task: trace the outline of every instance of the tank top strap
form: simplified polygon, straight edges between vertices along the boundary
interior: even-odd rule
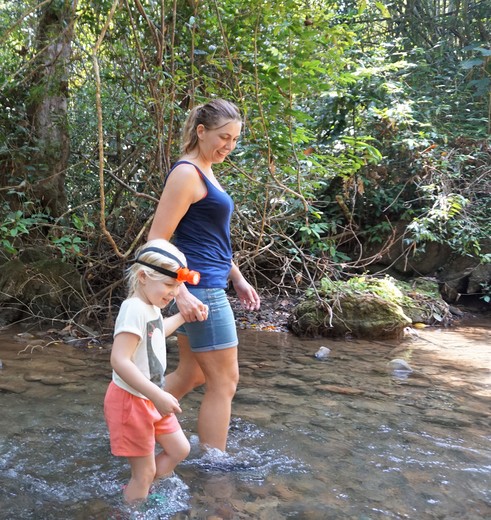
[[[167,178],[174,169],[181,164],[188,164],[194,167],[197,171],[201,178],[205,179],[203,180],[209,180],[205,177],[207,176],[202,172],[200,168],[193,163],[189,161],[183,160],[179,161],[177,161],[171,168],[166,177]]]
[[[208,190],[211,188],[223,193],[226,192],[221,188],[217,187],[203,172],[200,168],[190,161],[182,160],[183,161],[178,161],[174,164],[169,172],[166,177],[166,182],[170,174],[178,165],[183,164],[188,164],[194,167],[205,184]]]

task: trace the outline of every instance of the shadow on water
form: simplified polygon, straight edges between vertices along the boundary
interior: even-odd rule
[[[198,446],[195,421],[202,393],[198,391],[183,399],[181,423],[192,444],[191,456],[179,466],[176,478],[156,484],[154,491],[160,498],[145,505],[145,509],[131,512],[121,504],[121,486],[129,479],[126,462],[111,456],[101,405],[110,373],[107,350],[82,351],[58,343],[45,346],[41,340],[9,330],[0,333],[0,405],[0,519],[214,519],[275,519],[336,520],[414,519],[477,520],[491,518],[491,451],[490,447],[491,331],[488,324],[470,324],[448,329],[413,331],[401,342],[301,340],[289,334],[240,330],[241,379],[234,405],[228,453],[202,452]],[[320,361],[313,356],[322,344],[332,349],[327,359]],[[387,362],[402,358],[412,370],[396,370]],[[175,348],[171,342],[169,358],[170,369],[176,364]]]

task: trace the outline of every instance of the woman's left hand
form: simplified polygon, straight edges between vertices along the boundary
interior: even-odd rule
[[[238,281],[232,282],[238,297],[243,308],[250,311],[254,310],[258,310],[260,307],[260,298],[258,294],[254,288],[242,277]]]

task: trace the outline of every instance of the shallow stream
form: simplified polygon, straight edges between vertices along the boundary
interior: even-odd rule
[[[166,499],[149,505],[131,518],[146,519],[370,520],[383,519],[410,519],[479,520],[491,518],[491,324],[477,321],[452,328],[413,330],[400,342],[301,340],[287,333],[240,330],[241,383],[234,404],[228,454],[200,452],[194,431],[201,393],[196,392],[182,400],[181,423],[193,446],[190,457],[177,468],[177,477],[155,487]],[[12,329],[0,331],[0,518],[10,520],[37,519],[70,520],[130,518],[121,501],[121,486],[129,479],[126,462],[111,456],[101,405],[110,375],[107,350],[96,347],[85,351]],[[387,363],[396,358],[405,360],[414,371],[396,371]],[[313,357],[321,345],[332,350],[325,361]],[[176,365],[175,343],[169,342],[169,367]]]

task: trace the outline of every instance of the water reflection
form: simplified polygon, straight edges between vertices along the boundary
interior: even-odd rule
[[[178,468],[178,480],[156,486],[166,497],[165,503],[149,504],[145,511],[134,513],[132,518],[159,519],[323,519],[483,519],[491,517],[491,452],[490,447],[491,329],[470,325],[453,329],[417,331],[402,342],[383,342],[304,340],[282,333],[240,331],[241,383],[235,402],[228,453],[201,452],[194,434],[201,393],[197,392],[183,401],[182,424],[192,443],[191,456]],[[13,340],[14,332],[5,331],[0,338],[0,357],[5,365],[0,372],[1,403],[0,484],[0,519],[76,519],[129,518],[120,501],[121,486],[128,478],[126,463],[111,456],[102,411],[102,401],[109,375],[108,353],[97,349],[85,353],[62,345],[32,348]],[[413,370],[400,374],[388,363],[394,359],[405,360]],[[322,345],[332,349],[324,360],[313,357]],[[170,365],[175,364],[175,350],[170,351]]]

